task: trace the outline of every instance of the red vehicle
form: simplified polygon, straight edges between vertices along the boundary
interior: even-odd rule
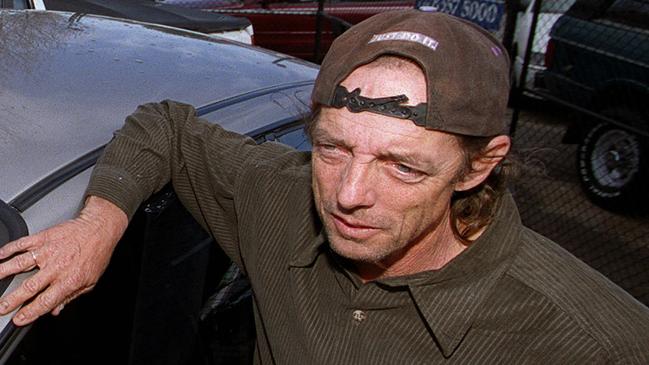
[[[415,7],[415,0],[390,0],[386,1],[378,0],[373,1],[361,0],[327,0],[324,4],[324,16],[322,16],[320,46],[316,52],[316,23],[318,7],[318,0],[165,0],[160,2],[188,7],[199,8],[204,10],[248,18],[253,25],[254,33],[254,43],[259,46],[308,60],[319,62],[330,46],[334,38],[350,26],[378,13],[396,10],[409,9]]]

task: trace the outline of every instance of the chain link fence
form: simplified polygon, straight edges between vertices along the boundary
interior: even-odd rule
[[[492,32],[510,51],[512,70],[511,130],[515,143],[514,151],[521,163],[521,176],[512,186],[524,223],[536,231],[552,239],[625,289],[639,300],[649,305],[649,226],[647,216],[649,197],[649,165],[647,160],[649,127],[649,0],[419,0],[414,3],[398,3],[399,7],[414,7],[430,11],[443,11],[472,21]],[[377,12],[394,10],[395,1],[355,1],[355,7],[349,1],[321,0],[316,15],[324,25],[316,33],[315,60],[319,60],[337,34],[330,25],[339,23],[339,31]]]
[[[538,0],[522,4],[512,44],[513,68],[516,83],[513,95],[512,128],[516,149],[522,163],[523,173],[513,188],[525,224],[552,239],[621,286],[643,303],[649,304],[649,226],[647,216],[649,165],[647,160],[649,111],[649,0]]]

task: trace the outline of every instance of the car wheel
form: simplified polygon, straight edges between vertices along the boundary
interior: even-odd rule
[[[591,201],[603,208],[618,212],[639,212],[645,204],[649,195],[646,188],[648,183],[647,164],[647,146],[640,136],[617,126],[606,123],[600,123],[590,129],[580,143],[577,154],[578,172],[581,184]]]

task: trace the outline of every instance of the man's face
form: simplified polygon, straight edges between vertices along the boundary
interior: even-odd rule
[[[367,112],[351,113],[345,108],[338,109],[326,107],[322,109],[313,133],[313,155],[312,159],[314,196],[317,208],[325,227],[332,249],[342,256],[356,261],[376,263],[389,261],[396,256],[402,257],[405,251],[421,249],[421,246],[434,245],[443,237],[452,236],[448,227],[451,196],[454,190],[454,182],[463,165],[463,156],[455,138],[448,134],[427,130],[409,121]],[[363,96],[375,98],[404,94],[409,97],[408,105],[415,105],[426,100],[425,76],[418,67],[408,63],[399,68],[364,66],[355,70],[342,84],[350,91],[360,86]]]

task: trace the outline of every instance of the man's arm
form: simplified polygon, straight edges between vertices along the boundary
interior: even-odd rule
[[[257,147],[252,139],[230,132],[196,118],[194,109],[188,105],[172,102],[142,105],[127,119],[96,165],[86,195],[86,205],[77,219],[66,222],[35,235],[18,240],[0,249],[0,258],[14,257],[0,265],[0,278],[39,267],[39,272],[24,282],[22,287],[0,299],[0,314],[7,314],[33,297],[33,302],[20,310],[13,322],[24,326],[47,312],[58,314],[62,305],[92,288],[105,269],[112,253],[128,222],[142,201],[171,181],[180,200],[198,221],[213,235],[230,258],[242,267],[239,247],[234,192],[238,177],[246,166],[253,167],[274,159],[291,161],[291,150],[285,146],[269,143]],[[283,159],[277,156],[290,156]]]
[[[115,204],[131,218],[142,201],[171,181],[178,198],[193,216],[216,240],[228,256],[245,271],[239,248],[238,225],[235,203],[238,188],[243,184],[251,184],[255,181],[240,181],[244,171],[256,171],[263,165],[270,164],[274,170],[280,170],[285,166],[303,162],[296,151],[287,146],[276,143],[265,143],[259,146],[250,138],[223,129],[196,117],[194,108],[188,105],[174,102],[165,102],[158,104],[148,104],[141,106],[127,118],[124,127],[117,132],[95,168],[86,194],[101,197]]]

